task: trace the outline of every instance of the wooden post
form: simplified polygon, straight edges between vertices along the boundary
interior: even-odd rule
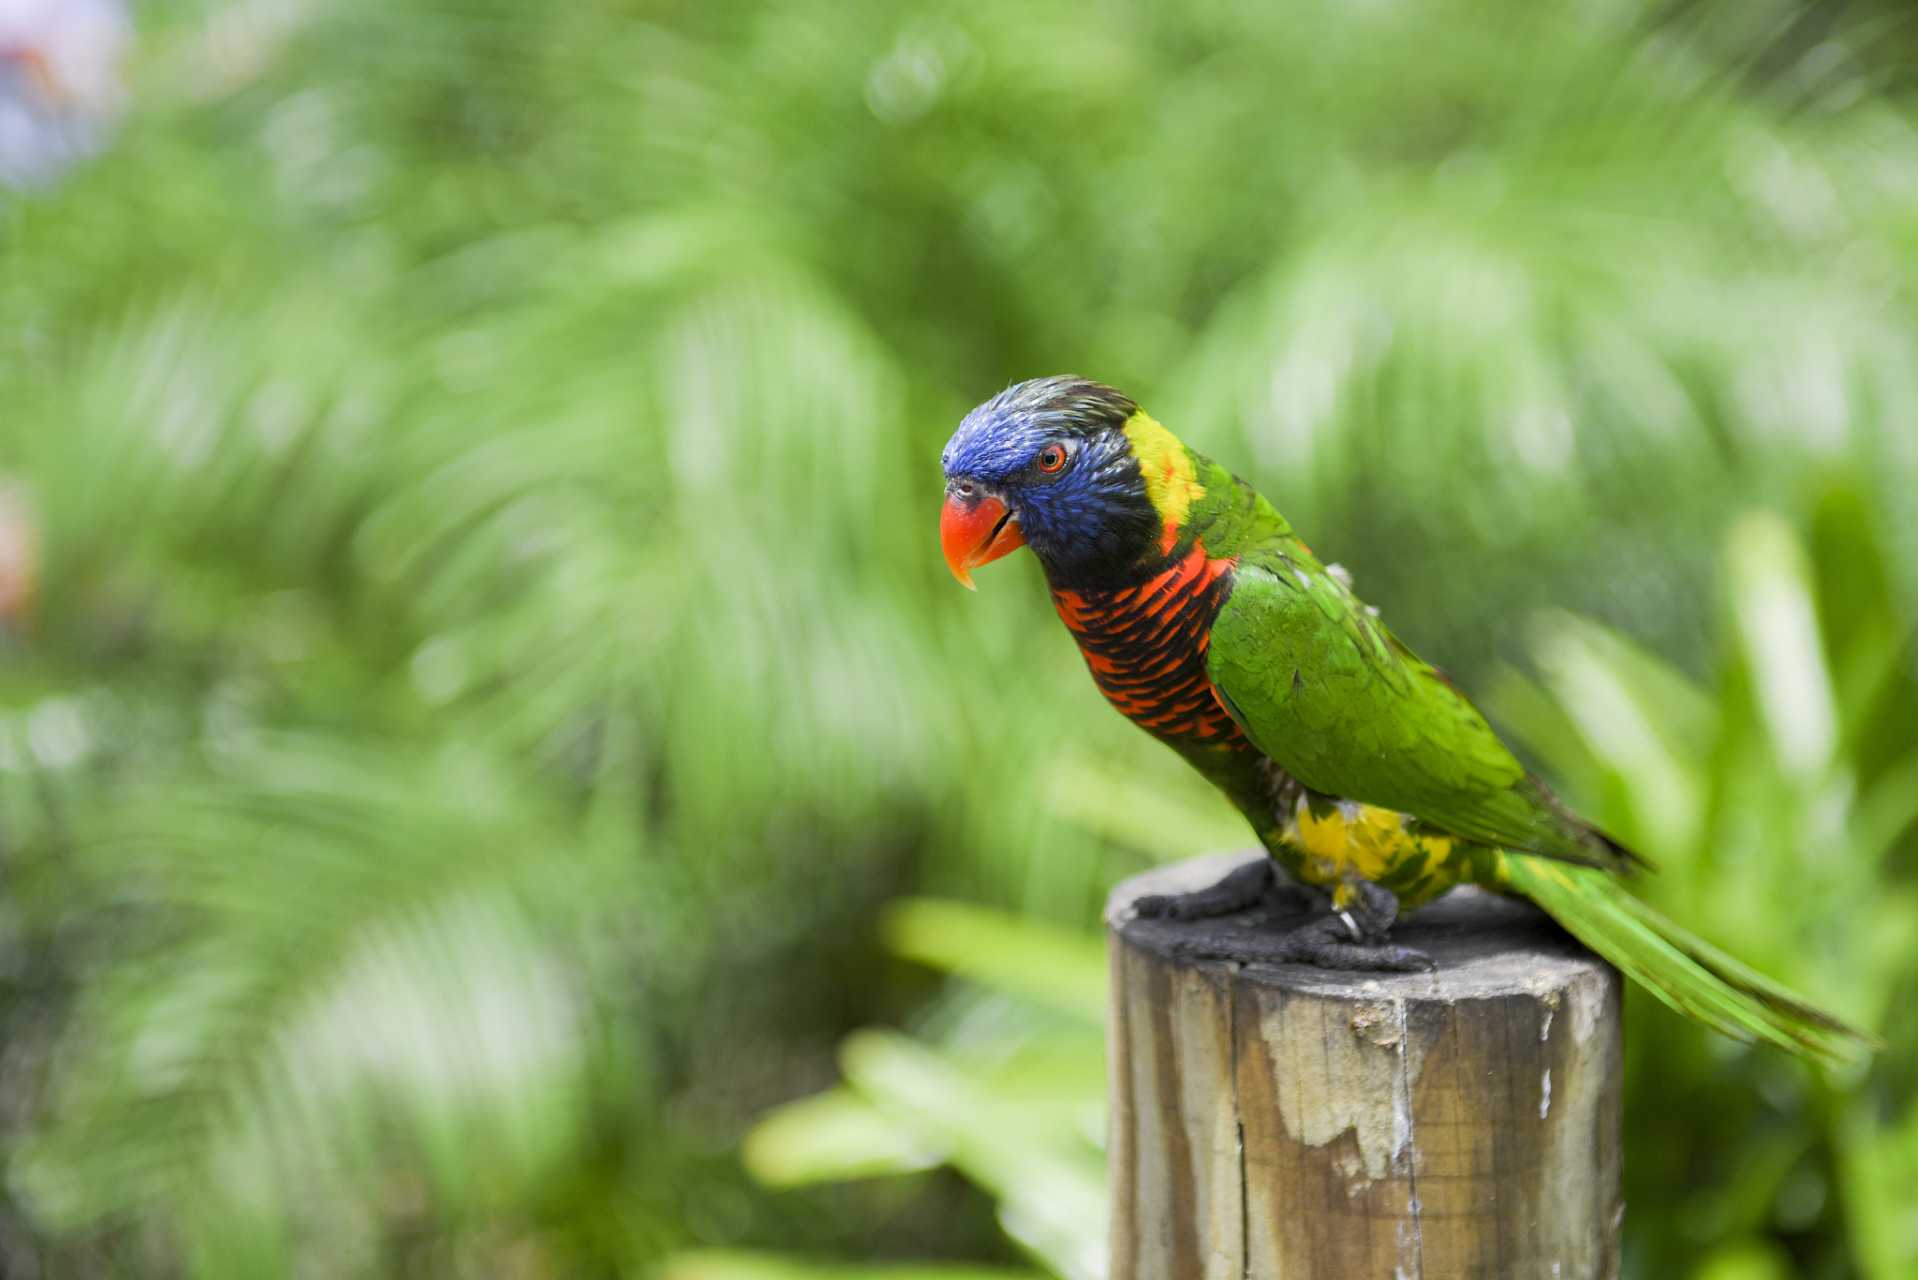
[[[1185,892],[1212,883],[1252,854],[1200,858],[1128,879],[1114,890],[1106,911],[1112,980],[1108,1048],[1114,1280],[1608,1280],[1618,1274],[1620,1135],[1620,977],[1530,904],[1467,888],[1427,906],[1396,926],[1393,940],[1433,955],[1437,973],[1388,975],[1178,959],[1172,945],[1204,925],[1132,919],[1129,905],[1144,894]]]

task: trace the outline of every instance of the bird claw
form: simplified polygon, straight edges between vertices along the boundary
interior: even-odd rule
[[[1206,935],[1181,939],[1170,947],[1174,958],[1228,960],[1244,963],[1306,964],[1331,970],[1375,972],[1433,972],[1438,966],[1427,953],[1414,949],[1374,943],[1356,943],[1343,940],[1344,924],[1335,918],[1314,921],[1279,936],[1258,932]]]
[[[1148,895],[1133,901],[1133,912],[1137,918],[1187,921],[1234,914],[1260,903],[1273,885],[1273,869],[1270,860],[1262,857],[1236,869],[1211,886],[1191,893],[1171,895]]]
[[[1422,972],[1435,973],[1438,969],[1437,963],[1429,954],[1413,948],[1397,947],[1389,947],[1380,949],[1391,954],[1392,962],[1388,967],[1389,971],[1402,972]]]
[[[1193,900],[1197,895],[1147,895],[1133,901],[1133,913],[1136,918],[1182,921],[1204,918],[1207,913],[1196,909]]]

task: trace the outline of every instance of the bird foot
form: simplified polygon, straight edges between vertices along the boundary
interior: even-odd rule
[[[1260,858],[1236,869],[1215,884],[1190,893],[1171,895],[1147,895],[1134,901],[1133,910],[1137,918],[1183,921],[1206,919],[1235,914],[1255,906],[1296,911],[1309,909],[1316,904],[1311,892],[1288,877],[1279,877],[1270,858]]]
[[[1330,969],[1394,972],[1431,971],[1437,967],[1428,955],[1415,949],[1385,945],[1385,938],[1396,917],[1399,903],[1390,891],[1368,881],[1355,881],[1356,901],[1347,908],[1313,920],[1279,935],[1259,930],[1208,933],[1182,939],[1173,946],[1173,954],[1189,958],[1222,959],[1251,963],[1304,963]],[[1257,905],[1296,911],[1320,906],[1324,899],[1287,878],[1278,877],[1270,860],[1263,858],[1240,867],[1212,886],[1189,894],[1146,896],[1134,902],[1134,913],[1141,918],[1187,921],[1231,915]]]
[[[1171,948],[1173,954],[1182,958],[1235,960],[1244,963],[1302,963],[1328,969],[1385,972],[1435,971],[1437,965],[1426,952],[1374,942],[1353,942],[1343,918],[1335,916],[1310,921],[1280,936],[1255,931],[1201,935],[1182,939]]]

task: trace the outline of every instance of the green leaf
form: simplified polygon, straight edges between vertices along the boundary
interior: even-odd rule
[[[742,1142],[741,1155],[752,1175],[771,1186],[790,1186],[918,1171],[944,1163],[951,1148],[907,1121],[887,1114],[849,1089],[841,1088],[814,1095],[777,1109],[758,1122]]]
[[[1095,1025],[1104,1023],[1107,977],[1103,945],[1097,939],[1047,923],[952,900],[920,898],[902,900],[891,905],[882,924],[888,946],[896,953],[989,987],[1014,993]]]

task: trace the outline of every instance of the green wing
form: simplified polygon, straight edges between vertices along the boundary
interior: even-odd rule
[[[1313,790],[1404,812],[1456,835],[1518,851],[1619,869],[1629,865],[1631,854],[1569,813],[1511,754],[1472,704],[1439,673],[1411,652],[1327,570],[1289,540],[1242,554],[1231,592],[1211,631],[1208,672],[1228,710],[1260,750]]]

